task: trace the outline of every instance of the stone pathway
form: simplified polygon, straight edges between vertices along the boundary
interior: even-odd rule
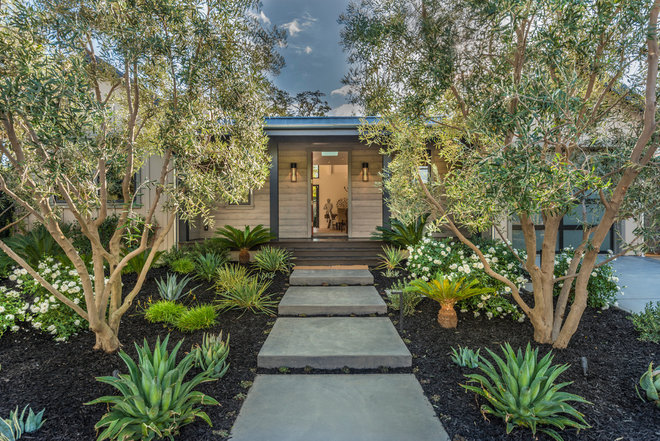
[[[622,293],[617,297],[619,307],[629,312],[641,312],[645,307],[648,302],[656,302],[660,301],[660,260],[654,259],[648,257],[630,256],[622,256],[613,261],[613,266],[616,271],[619,278],[618,284],[622,287]]]
[[[261,374],[256,377],[232,430],[230,440],[238,441],[449,441],[448,436],[413,374],[355,374],[265,375]],[[319,270],[313,269],[295,269],[290,278],[290,287],[281,301],[278,313],[295,317],[279,317],[258,355],[258,368],[304,368],[335,369],[345,367],[363,369],[411,367],[412,356],[389,319],[385,317],[355,317],[359,315],[386,314],[386,305],[373,286],[373,277],[368,270],[344,269]]]

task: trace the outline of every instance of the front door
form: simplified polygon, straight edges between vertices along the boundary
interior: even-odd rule
[[[312,237],[348,237],[348,188],[349,184],[348,165],[348,151],[320,151],[312,153],[311,193],[312,221]]]

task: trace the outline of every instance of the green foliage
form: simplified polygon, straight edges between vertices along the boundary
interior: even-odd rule
[[[243,230],[238,229],[229,225],[225,225],[224,228],[219,228],[216,232],[216,234],[220,243],[228,248],[240,250],[248,249],[249,250],[259,245],[267,243],[276,238],[271,234],[270,230],[262,225],[258,225],[251,229],[247,224]]]
[[[470,384],[461,386],[483,397],[491,404],[481,406],[482,412],[489,413],[503,419],[506,424],[506,432],[510,433],[517,426],[529,428],[535,436],[537,429],[557,440],[563,439],[554,428],[562,430],[566,427],[581,429],[590,427],[579,412],[567,402],[589,403],[580,396],[560,391],[571,382],[555,384],[557,377],[567,369],[568,365],[552,365],[553,356],[551,351],[538,361],[538,349],[532,350],[528,343],[524,356],[519,348],[516,354],[507,342],[502,348],[505,358],[503,359],[487,348],[488,352],[497,365],[497,369],[489,360],[481,355],[478,367],[486,376],[479,374],[467,374]]]
[[[177,260],[184,257],[188,257],[188,252],[182,247],[176,246],[178,245],[173,245],[172,247],[161,255],[160,262],[162,265],[167,266],[171,268],[172,263]]]
[[[388,225],[376,227],[376,232],[372,233],[371,239],[380,240],[400,248],[406,248],[416,245],[424,237],[424,230],[428,214],[423,214],[409,223],[405,223],[397,219],[392,219]]]
[[[232,289],[232,288],[245,282],[249,277],[248,269],[244,266],[236,264],[230,264],[222,267],[217,271],[216,276],[215,286],[218,292],[223,293]]]
[[[383,246],[383,253],[378,254],[380,264],[375,269],[382,269],[386,270],[386,274],[390,277],[390,275],[395,277],[398,276],[398,271],[401,267],[402,262],[408,257],[408,253],[406,250],[393,246]]]
[[[111,408],[95,426],[96,430],[105,428],[98,437],[98,441],[107,439],[116,440],[132,440],[137,439],[148,441],[166,437],[170,439],[179,432],[180,427],[191,423],[198,417],[211,425],[211,421],[206,413],[199,409],[199,405],[220,405],[216,400],[194,390],[199,384],[214,380],[204,371],[190,380],[184,381],[194,362],[194,353],[189,353],[177,365],[176,357],[183,341],[178,342],[171,353],[167,350],[169,335],[162,342],[157,338],[153,352],[145,339],[142,347],[135,345],[138,355],[138,363],[134,362],[123,350],[119,355],[128,368],[129,374],[120,374],[118,379],[113,376],[97,377],[98,381],[108,384],[120,392],[119,396],[103,396],[85,404],[106,404]]]
[[[469,277],[478,280],[481,286],[493,288],[493,293],[473,297],[458,303],[459,308],[463,312],[473,311],[475,316],[486,315],[489,319],[500,316],[509,316],[515,320],[521,320],[525,318],[516,305],[512,303],[509,287],[486,274],[476,254],[468,247],[462,243],[447,239],[435,239],[431,237],[426,237],[416,246],[408,249],[410,254],[407,262],[407,266],[411,279],[419,279],[426,280],[438,272],[452,278]],[[476,244],[482,251],[493,270],[515,282],[520,288],[526,281],[519,261],[506,244],[500,241],[480,239],[474,239]],[[519,257],[525,259],[526,253],[521,250],[515,250]]]
[[[219,379],[224,376],[229,368],[229,364],[226,360],[229,353],[229,334],[224,342],[222,339],[222,332],[217,335],[204,333],[201,345],[197,345],[190,351],[194,353],[195,361],[195,366],[207,372],[211,377]]]
[[[192,273],[195,269],[195,262],[189,257],[185,256],[175,260],[170,264],[170,268],[174,271],[181,274],[187,274]]]
[[[176,324],[180,316],[186,312],[187,308],[183,305],[170,300],[161,300],[154,303],[150,304],[145,313],[146,320],[152,323],[164,323],[172,325]]]
[[[143,270],[147,262],[151,250],[152,249],[148,248],[146,249],[129,260],[125,268],[124,269],[124,273],[129,274],[133,273],[140,274]],[[154,265],[158,261],[160,257],[164,252],[162,251],[156,251],[153,259],[150,265]],[[125,253],[128,254],[130,250]]]
[[[651,301],[645,305],[645,309],[638,313],[632,314],[630,318],[633,322],[635,328],[640,335],[639,339],[643,341],[649,341],[657,343],[660,343],[660,302],[656,302],[655,306]]]
[[[219,238],[210,238],[195,242],[193,244],[182,249],[187,255],[194,256],[209,254],[215,254],[227,257],[227,249],[221,242]]]
[[[402,291],[403,309],[404,316],[412,316],[415,312],[416,306],[422,301],[424,297],[415,291],[407,290],[405,283],[398,281],[387,291],[387,301],[390,308],[397,311],[399,310],[401,301],[399,291]]]
[[[51,257],[65,263],[68,259],[61,248],[46,229],[42,225],[38,225],[25,235],[18,234],[2,239],[5,244],[15,252],[29,264],[34,267],[45,257]],[[6,275],[12,267],[17,263],[0,249],[0,275]]]
[[[5,419],[0,417],[0,441],[15,441],[21,438],[23,434],[33,433],[40,429],[46,420],[42,420],[45,409],[36,414],[33,411],[29,406],[25,406],[19,416],[18,407],[13,411],[10,412],[9,418]],[[29,410],[28,414],[26,416],[26,410]]]
[[[178,319],[176,320],[175,325],[180,331],[189,332],[212,327],[216,323],[217,313],[213,305],[200,305],[188,309],[179,315]]]
[[[177,280],[177,276],[174,274],[168,274],[166,280],[162,279],[156,280],[159,294],[162,299],[175,302],[182,298],[185,288],[192,278],[189,276],[184,276],[181,280]],[[196,287],[188,291],[187,295],[191,294],[196,288]]]
[[[457,279],[452,279],[437,272],[433,279],[427,281],[416,279],[411,281],[406,288],[406,290],[412,291],[431,299],[441,304],[453,304],[458,301],[472,297],[490,293],[492,292],[492,288],[478,288],[479,282],[477,279],[468,280],[464,277]]]
[[[479,361],[479,356],[480,348],[476,352],[471,349],[466,347],[461,347],[460,344],[458,350],[452,347],[452,353],[451,358],[453,362],[457,365],[461,367],[477,368]]]
[[[660,370],[653,370],[653,363],[650,363],[648,369],[641,377],[639,381],[639,386],[645,393],[647,401],[654,402],[660,409]],[[637,392],[641,399],[645,400],[640,394],[639,390],[636,385]]]
[[[291,267],[291,262],[293,253],[290,251],[284,248],[266,246],[261,248],[258,252],[254,254],[254,264],[259,270],[274,273],[279,271],[287,273]]]
[[[220,268],[227,263],[228,259],[226,254],[210,253],[195,255],[195,275],[207,281],[213,280],[219,268]]]
[[[219,297],[217,301],[218,306],[222,309],[238,309],[255,313],[273,314],[277,303],[266,291],[270,285],[270,282],[263,282],[255,277],[248,277],[241,282],[236,284],[226,291],[219,293]]]

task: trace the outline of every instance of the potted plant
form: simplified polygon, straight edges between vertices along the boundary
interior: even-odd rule
[[[239,250],[239,263],[246,264],[250,262],[250,255],[249,250],[261,244],[267,243],[275,238],[271,233],[270,230],[262,225],[258,225],[252,229],[246,225],[243,231],[229,225],[225,225],[224,227],[217,230],[215,235],[219,236],[218,241],[223,245],[229,248]]]
[[[475,279],[468,281],[464,278],[456,279],[445,278],[442,274],[437,273],[432,280],[426,281],[420,279],[416,279],[410,282],[405,290],[416,292],[440,303],[441,307],[438,313],[438,323],[445,328],[454,328],[457,326],[458,318],[454,307],[457,302],[474,296],[493,292],[494,288],[481,288],[477,287],[478,281]]]

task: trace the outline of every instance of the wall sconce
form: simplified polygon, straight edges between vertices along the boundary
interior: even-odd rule
[[[297,163],[291,163],[291,182],[293,182],[293,183],[297,182]]]
[[[369,165],[367,162],[363,162],[362,165],[362,180],[363,182],[367,182],[369,181],[369,177],[368,170]]]

